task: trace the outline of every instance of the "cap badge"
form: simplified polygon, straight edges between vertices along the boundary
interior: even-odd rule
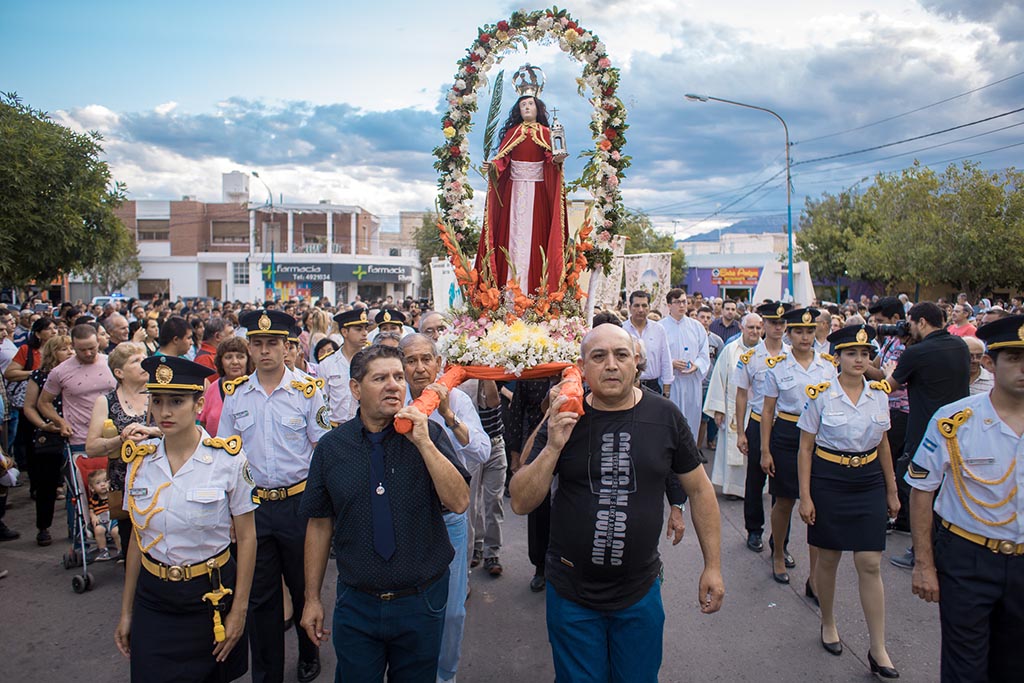
[[[362,311],[359,318],[360,322],[368,322],[368,316],[365,310],[363,311]]]
[[[173,381],[174,375],[173,370],[167,365],[162,364],[156,368],[155,375],[156,381],[160,384],[164,385],[169,384]]]
[[[258,320],[258,328],[264,331],[269,330],[272,326],[271,320],[268,315],[264,313]]]
[[[1024,341],[1024,325],[1020,325],[1022,326],[1019,328],[1017,333],[1020,340]]]
[[[384,323],[390,322],[392,321],[391,314],[387,311],[385,311],[382,319]]]
[[[803,312],[802,321],[805,325],[812,322],[812,316],[810,312],[808,311]]]
[[[781,317],[785,312],[785,310],[784,306],[780,304],[776,310],[776,314]]]
[[[856,335],[856,342],[862,344],[868,342],[868,335],[864,329],[860,329]]]

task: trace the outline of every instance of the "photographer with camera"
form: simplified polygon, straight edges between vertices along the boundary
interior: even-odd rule
[[[903,454],[897,462],[896,474],[898,482],[902,480],[910,459],[918,449],[930,419],[937,408],[969,396],[970,353],[966,343],[960,338],[950,334],[945,328],[941,309],[932,301],[914,304],[908,312],[907,328],[912,343],[905,349],[897,362],[890,361],[882,363],[881,368],[893,390],[906,388],[908,392],[909,410]],[[904,556],[889,558],[892,565],[911,570],[914,565],[913,548],[909,548]],[[879,329],[879,334],[891,332],[883,327]],[[900,488],[900,495],[902,500],[905,489]]]
[[[910,339],[910,333],[903,304],[897,297],[887,296],[879,299],[869,307],[870,322],[876,329],[880,346],[878,353],[865,373],[868,380],[881,380],[886,377],[882,367],[887,363],[898,363]],[[895,470],[899,471],[898,462],[903,453],[909,413],[909,401],[906,388],[890,391],[888,398],[890,421],[890,429],[887,434]],[[892,528],[909,534],[909,487],[898,474],[897,485],[901,508]]]

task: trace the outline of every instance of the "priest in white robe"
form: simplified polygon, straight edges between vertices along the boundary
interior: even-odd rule
[[[759,315],[752,313],[745,315],[741,323],[742,334],[725,345],[718,357],[711,376],[703,412],[716,421],[719,431],[712,470],[712,483],[721,487],[723,495],[744,497],[747,465],[746,457],[737,447],[738,430],[742,430],[748,416],[736,416],[736,388],[731,381],[732,372],[739,362],[740,356],[756,346],[760,338],[763,323]]]
[[[710,358],[707,331],[700,322],[686,315],[687,301],[685,292],[679,288],[670,290],[666,297],[669,307],[669,315],[659,321],[667,336],[673,371],[673,378],[669,399],[679,406],[696,440],[700,428],[703,378],[710,370]]]

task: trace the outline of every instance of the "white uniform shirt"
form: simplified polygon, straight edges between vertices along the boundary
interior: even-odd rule
[[[855,405],[836,379],[830,382],[831,386],[813,399],[808,399],[797,425],[803,431],[816,434],[816,443],[829,450],[842,453],[859,453],[871,451],[877,447],[886,431],[890,428],[890,419],[887,393],[879,389],[872,389],[866,380],[861,395]]]
[[[350,378],[350,362],[341,349],[319,362],[318,368],[319,376],[325,380],[325,389],[329,403],[332,419],[337,425],[354,417],[358,406],[352,396],[349,382]]]
[[[738,359],[729,383],[739,390],[748,391],[748,409],[753,412],[760,413],[763,407],[765,378],[769,369],[765,360],[772,355],[768,350],[763,340],[761,340],[745,364],[742,358]],[[783,344],[781,353],[789,354],[790,350],[787,345]]]
[[[473,400],[463,391],[455,390],[449,392],[449,404],[458,420],[466,425],[469,430],[469,440],[466,445],[462,445],[453,432],[447,425],[439,410],[432,412],[429,418],[439,424],[445,431],[456,454],[459,458],[462,465],[468,470],[474,464],[485,463],[491,456],[491,440],[484,430]],[[413,400],[410,392],[407,388],[406,406]]]
[[[765,379],[765,396],[777,398],[776,411],[799,415],[807,401],[806,387],[827,381],[835,382],[837,377],[835,366],[815,352],[813,359],[805,370],[793,357],[791,350],[787,350],[783,359],[768,369]]]
[[[1024,437],[1020,437],[1000,419],[992,405],[989,394],[977,394],[941,407],[931,418],[921,443],[913,457],[905,479],[910,486],[923,491],[938,491],[934,507],[935,512],[945,520],[966,530],[986,537],[1024,543]],[[957,429],[955,433],[964,467],[976,477],[991,481],[1001,480],[1012,467],[1013,471],[999,484],[982,485],[965,472],[958,478],[965,488],[961,497],[953,473],[948,440],[941,435],[938,425],[939,419],[949,419],[966,408],[973,412]],[[1005,504],[995,505],[1010,496],[1014,489],[1018,490]],[[995,507],[987,507],[977,504],[971,497]],[[976,521],[972,513],[990,524]],[[966,511],[961,500],[965,501],[971,512]],[[997,524],[1014,516],[1007,524]]]
[[[199,447],[177,472],[172,475],[163,442],[153,440],[145,442],[158,445],[155,453],[137,458],[129,465],[125,488],[124,509],[130,512],[143,549],[154,559],[168,565],[189,565],[199,563],[216,555],[229,546],[231,518],[254,510],[257,506],[252,501],[252,484],[245,479],[247,462],[244,451],[232,457],[223,449],[203,445],[202,440],[210,436],[203,430]]]
[[[291,386],[293,382],[304,385],[313,380],[302,374],[290,371],[286,367],[281,382],[268,397],[259,381],[258,371],[236,389],[233,395],[225,397],[217,435],[223,439],[235,434],[242,436],[255,485],[264,489],[290,486],[306,479],[314,445],[330,430],[330,410],[323,392],[318,387],[308,399],[299,387]]]
[[[662,385],[670,384],[673,380],[674,375],[671,363],[672,358],[669,349],[667,336],[663,327],[654,321],[648,320],[641,335],[629,319],[622,326],[630,335],[643,341],[647,352],[647,367],[641,375],[642,380],[658,379]]]

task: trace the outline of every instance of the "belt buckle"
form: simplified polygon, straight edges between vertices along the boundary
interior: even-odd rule
[[[174,582],[179,582],[185,579],[185,567],[178,565],[175,565],[167,567],[167,580]]]
[[[394,592],[387,592],[379,594],[379,600],[386,601],[390,601],[396,598],[397,594]]]
[[[1012,555],[1016,554],[1016,545],[1013,541],[1004,540],[999,542],[997,548],[997,553],[1005,555]]]
[[[860,467],[862,463],[860,456],[852,456],[849,461],[850,467],[856,468]]]
[[[283,498],[281,489],[273,489],[268,491],[267,498],[271,501],[277,501]]]

